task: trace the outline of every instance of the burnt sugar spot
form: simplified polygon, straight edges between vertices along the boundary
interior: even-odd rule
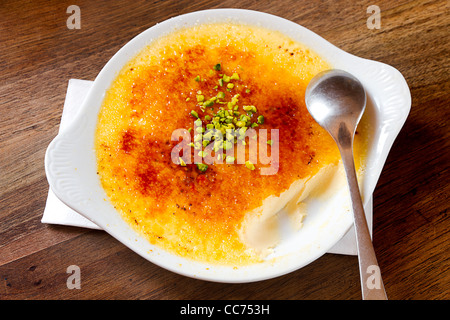
[[[136,137],[136,132],[132,129],[128,129],[123,131],[122,135],[121,146],[121,150],[128,154],[137,146]]]
[[[152,140],[141,138],[141,142],[138,149],[136,151],[136,166],[133,171],[135,176],[133,180],[135,181],[135,187],[138,192],[145,196],[150,196],[160,198],[165,198],[171,194],[173,186],[171,183],[173,179],[173,173],[170,168],[175,165],[170,162],[170,150],[171,145],[166,143],[166,141]]]
[[[196,45],[186,49],[184,52],[189,59],[194,59],[204,55],[205,53],[205,46],[200,44]]]

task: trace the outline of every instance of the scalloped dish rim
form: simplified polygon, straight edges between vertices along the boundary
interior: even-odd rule
[[[88,95],[72,123],[55,137],[47,149],[45,156],[45,168],[50,187],[57,197],[68,206],[96,224],[132,250],[151,262],[170,271],[190,277],[210,281],[232,283],[242,283],[264,280],[283,275],[296,270],[319,258],[341,239],[353,224],[352,216],[348,212],[348,208],[337,213],[326,212],[318,214],[309,221],[305,221],[307,235],[312,235],[310,239],[305,240],[305,236],[292,240],[283,247],[284,253],[261,263],[237,267],[216,265],[189,260],[169,253],[153,245],[127,225],[108,200],[96,174],[96,160],[93,145],[97,117],[105,92],[120,69],[141,49],[155,38],[180,28],[197,24],[219,22],[228,22],[253,25],[279,31],[306,45],[323,57],[334,67],[350,72],[360,80],[366,89],[368,100],[368,110],[374,130],[369,146],[366,168],[362,185],[362,195],[365,203],[369,200],[375,188],[389,152],[409,113],[411,106],[411,98],[408,86],[403,76],[395,68],[382,63],[357,57],[338,48],[313,32],[295,23],[280,17],[261,12],[239,9],[212,9],[181,15],[157,24],[141,33],[125,45],[111,58],[98,75]],[[340,203],[335,199],[330,199],[330,203]]]

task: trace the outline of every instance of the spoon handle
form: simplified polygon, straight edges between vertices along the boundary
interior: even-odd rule
[[[387,298],[379,267],[377,261],[366,220],[355,170],[352,148],[347,148],[339,146],[349,186],[354,217],[354,221],[358,254],[359,266],[360,271],[362,295],[364,300],[387,300]]]

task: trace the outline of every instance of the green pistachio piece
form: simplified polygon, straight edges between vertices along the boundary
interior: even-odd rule
[[[246,167],[250,170],[255,170],[255,166],[249,161],[246,161],[245,163]]]

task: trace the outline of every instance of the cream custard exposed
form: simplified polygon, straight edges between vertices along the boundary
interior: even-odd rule
[[[308,213],[308,201],[312,199],[326,202],[328,199],[332,198],[334,194],[340,192],[343,188],[347,188],[345,174],[341,160],[336,164],[330,164],[322,168],[314,175],[307,178],[298,180],[293,183],[290,188],[278,196],[271,196],[265,199],[262,206],[246,214],[244,221],[239,231],[239,236],[248,248],[248,251],[263,258],[268,256],[279,243],[282,237],[281,233],[282,229],[280,225],[287,222],[291,230],[295,232],[301,229],[304,220]],[[358,174],[358,178],[361,182],[363,171],[360,167]]]
[[[299,229],[306,214],[303,203],[305,198],[325,193],[323,186],[330,183],[339,172],[339,153],[331,137],[315,123],[307,111],[304,102],[305,89],[312,76],[331,67],[311,50],[283,35],[266,29],[234,24],[209,24],[180,30],[155,40],[128,63],[113,82],[105,97],[99,117],[96,138],[96,149],[99,177],[109,199],[127,222],[144,235],[150,242],[176,254],[196,260],[236,266],[261,261],[279,241],[277,213],[282,209],[287,210],[294,226]],[[223,163],[209,163],[204,150],[216,141],[210,141],[197,148],[196,133],[205,136],[207,132],[196,132],[195,121],[199,119],[204,129],[213,127],[219,131],[225,126],[256,131],[276,129],[279,133],[278,139],[269,134],[267,146],[270,154],[249,163],[251,136],[241,140],[236,136],[233,143],[236,154],[230,156],[227,152],[231,146],[225,147],[220,158]],[[183,153],[174,162],[172,152],[181,142],[172,140],[172,133],[180,128],[188,129],[192,145],[189,156]],[[364,146],[364,133],[361,129],[355,140],[356,162],[360,167]],[[245,163],[237,163],[237,147],[240,143],[245,146]],[[274,174],[260,174],[266,169],[275,166]],[[186,160],[193,160],[201,154],[201,165]],[[273,157],[275,147],[278,152],[278,157]],[[219,157],[213,151],[211,157]],[[227,145],[224,140],[220,147]]]

